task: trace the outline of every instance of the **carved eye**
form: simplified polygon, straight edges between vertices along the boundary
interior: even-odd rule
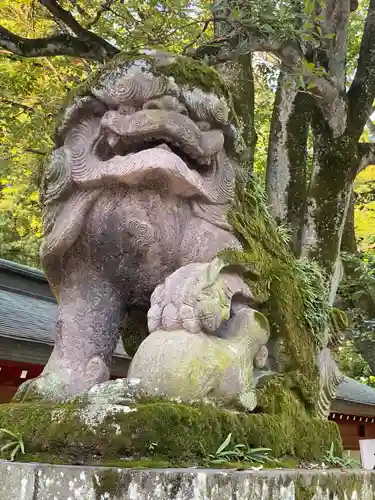
[[[206,121],[200,121],[196,122],[196,124],[201,131],[207,131],[211,129],[211,124]]]
[[[181,105],[180,105],[178,109],[178,112],[183,115],[187,116],[188,114],[187,108],[185,106]]]

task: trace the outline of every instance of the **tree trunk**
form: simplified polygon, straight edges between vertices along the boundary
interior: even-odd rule
[[[341,249],[342,251],[354,254],[357,253],[357,244],[356,240],[355,227],[354,210],[355,206],[354,193],[352,193],[350,199],[348,207],[347,215],[345,224],[342,238]]]
[[[241,69],[242,97],[241,101],[244,107],[236,112],[243,118],[244,124],[244,137],[247,149],[246,156],[247,163],[251,172],[253,171],[255,153],[255,149],[257,141],[257,136],[255,128],[255,97],[254,78],[252,60],[252,54],[242,56],[239,60],[239,64]]]
[[[316,108],[312,122],[314,137],[314,153],[313,170],[308,191],[306,215],[302,236],[302,255],[317,261],[325,271],[330,283],[335,279],[340,247],[352,189],[352,185],[359,165],[359,160],[356,139],[345,134],[339,137],[333,137],[330,127],[324,119],[319,109]]]
[[[278,222],[288,225],[292,233],[292,244],[294,252],[298,255],[300,251],[301,228],[304,214],[306,195],[306,176],[307,142],[312,101],[309,96],[298,91],[293,78],[285,74],[281,74],[279,80],[275,101],[272,119],[268,153],[267,178],[267,186],[268,202],[275,217]]]

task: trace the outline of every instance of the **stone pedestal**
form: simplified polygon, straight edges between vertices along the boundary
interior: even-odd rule
[[[50,465],[0,462],[0,498],[18,500],[233,500],[373,500],[375,493],[375,473],[364,471],[345,472],[337,470],[297,470],[249,471],[239,472],[224,470],[196,469],[146,469],[142,470],[130,469]]]

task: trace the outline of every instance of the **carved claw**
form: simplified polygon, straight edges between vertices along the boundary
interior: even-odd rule
[[[166,279],[164,284],[157,286],[151,298],[151,307],[148,313],[148,326],[150,333],[161,329],[169,331],[183,328],[191,333],[197,333],[202,331],[206,333],[214,333],[224,321],[229,319],[232,298],[234,294],[240,294],[249,300],[253,299],[251,293],[240,277],[223,272],[224,263],[218,259],[208,263],[190,264],[179,269]]]

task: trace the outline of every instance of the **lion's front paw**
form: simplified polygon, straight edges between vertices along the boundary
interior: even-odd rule
[[[209,263],[190,264],[179,269],[166,279],[164,283],[156,288],[151,298],[151,307],[148,314],[148,325],[150,333],[159,330],[170,330],[183,329],[192,333],[197,333],[201,331],[208,333],[214,333],[224,321],[230,318],[231,303],[233,295],[238,293],[248,298],[253,298],[250,292],[240,277],[221,272],[224,265],[218,258]]]

